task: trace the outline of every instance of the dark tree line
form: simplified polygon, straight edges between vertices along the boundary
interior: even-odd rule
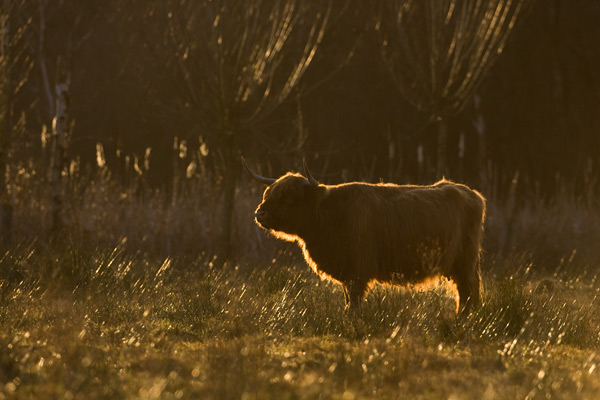
[[[115,178],[126,179],[126,164],[145,177],[150,187],[172,189],[181,172],[194,175],[197,159],[202,159],[202,173],[210,173],[221,192],[223,244],[231,234],[231,217],[237,187],[240,183],[238,156],[243,153],[255,168],[271,175],[297,167],[304,156],[322,181],[337,182],[354,179],[429,182],[442,175],[488,190],[516,175],[541,190],[551,190],[558,178],[578,186],[598,171],[600,109],[600,6],[596,1],[438,0],[416,1],[407,0],[366,2],[279,0],[147,1],[3,0],[2,7],[0,170],[32,159],[43,168],[66,169],[72,160],[81,160],[81,168],[95,169],[99,148]],[[68,123],[55,124],[60,120],[56,77],[68,75]],[[10,207],[5,182],[0,187],[3,209]],[[58,164],[52,148],[64,148],[64,160]],[[44,147],[39,135],[59,142]],[[62,126],[66,136],[63,144],[56,132]]]

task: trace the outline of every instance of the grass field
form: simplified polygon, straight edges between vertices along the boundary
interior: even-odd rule
[[[125,398],[160,399],[403,399],[525,399],[600,399],[600,311],[599,304],[600,283],[595,274],[539,273],[521,257],[514,255],[484,261],[485,305],[469,317],[454,317],[452,288],[443,282],[431,291],[376,288],[358,312],[348,314],[343,311],[343,295],[337,285],[317,279],[302,262],[274,261],[270,266],[228,266],[217,270],[204,258],[160,258],[128,253],[121,246],[106,250],[67,245],[45,246],[35,242],[17,245],[0,258],[0,398],[71,399]]]

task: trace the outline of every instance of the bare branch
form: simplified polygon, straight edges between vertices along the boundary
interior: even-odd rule
[[[461,110],[503,49],[519,15],[530,0],[425,0],[420,2],[410,1],[398,1],[385,4],[381,14],[382,53],[400,91],[410,102],[420,109],[439,115],[451,115]]]

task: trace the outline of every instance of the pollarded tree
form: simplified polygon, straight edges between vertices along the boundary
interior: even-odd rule
[[[143,20],[134,25],[144,37],[134,39],[145,44],[148,60],[154,60],[159,67],[158,74],[148,74],[148,64],[133,60],[140,70],[139,76],[150,76],[145,84],[158,99],[169,99],[168,109],[174,110],[173,115],[191,121],[197,131],[210,141],[223,175],[221,231],[218,253],[227,257],[230,252],[234,201],[239,171],[239,157],[242,147],[257,124],[263,121],[295,91],[302,77],[312,61],[325,33],[331,11],[331,3],[300,0],[167,0],[137,3],[136,8],[144,7]]]
[[[447,136],[446,119],[462,110],[484,78],[497,57],[501,54],[518,17],[532,0],[396,0],[392,1],[382,0],[376,29],[381,33],[381,46],[383,58],[388,67],[401,94],[418,109],[427,113],[438,126],[437,139],[437,161],[436,174],[440,177],[447,172],[446,158]]]

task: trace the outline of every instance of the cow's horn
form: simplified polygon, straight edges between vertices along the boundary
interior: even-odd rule
[[[303,160],[303,165],[305,174],[307,178],[311,185],[316,186],[320,185],[319,184],[319,182],[313,177],[308,168],[305,157]]]
[[[244,168],[249,175],[253,178],[259,182],[264,184],[269,185],[273,184],[276,180],[277,179],[267,178],[260,175],[259,175],[250,169],[246,163],[244,158],[245,157],[241,156],[241,161]]]

